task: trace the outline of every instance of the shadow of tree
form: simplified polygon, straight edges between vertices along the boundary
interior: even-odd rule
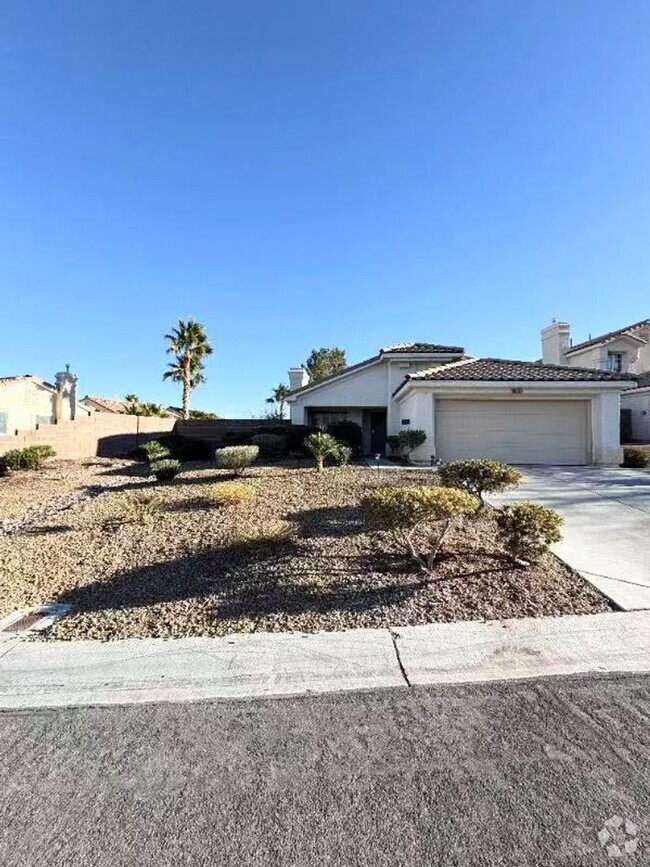
[[[72,605],[76,612],[96,613],[109,609],[119,609],[198,599],[212,603],[216,619],[261,618],[275,614],[324,613],[330,612],[357,613],[388,605],[395,605],[422,588],[426,583],[410,572],[397,573],[395,581],[368,580],[370,563],[365,555],[322,556],[302,547],[299,539],[279,542],[238,542],[218,548],[210,547],[199,552],[154,564],[133,567],[106,580],[72,588],[59,595],[57,601]]]
[[[293,512],[287,518],[292,522],[297,523],[300,527],[302,535],[309,537],[341,537],[355,535],[364,531],[364,524],[361,509],[357,506],[337,506],[335,507],[323,507]]]

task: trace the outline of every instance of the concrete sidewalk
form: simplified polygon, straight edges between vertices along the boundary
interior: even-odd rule
[[[570,467],[526,468],[522,485],[516,490],[488,498],[496,506],[519,500],[533,500],[558,511],[564,517],[563,540],[553,548],[557,555],[621,608],[628,611],[650,609],[650,472],[620,468]]]
[[[650,611],[579,616],[402,627],[392,630],[357,630],[336,633],[235,635],[223,638],[125,640],[114,642],[38,642],[8,641],[0,646],[0,708],[45,707],[292,695],[440,683],[460,683],[588,672],[650,672]]]

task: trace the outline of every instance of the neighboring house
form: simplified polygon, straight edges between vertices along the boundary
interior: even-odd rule
[[[0,377],[0,435],[8,434],[13,436],[16,432],[33,430],[41,425],[54,423],[58,421],[74,419],[84,415],[89,415],[89,411],[80,405],[76,398],[76,379],[67,366],[65,371],[56,374],[54,385],[30,374],[14,376]]]
[[[291,392],[288,398],[292,424],[309,424],[324,428],[333,420],[349,419],[362,425],[365,454],[385,453],[386,437],[408,427],[426,432],[427,441],[411,455],[413,460],[426,465],[434,458],[445,461],[469,458],[492,458],[516,464],[619,464],[621,457],[619,429],[620,392],[637,384],[633,374],[609,370],[585,370],[571,367],[500,359],[477,359],[466,356],[462,347],[423,343],[411,343],[383,348],[377,355],[313,386],[304,367],[289,370]]]
[[[99,396],[93,396],[87,395],[80,401],[83,406],[94,412],[121,414],[127,414],[128,405],[124,400],[117,398],[110,398]],[[169,406],[164,409],[168,416],[176,418],[182,418],[182,410]]]
[[[650,319],[645,319],[628,326],[612,331],[577,344],[572,343],[569,322],[555,321],[541,331],[543,362],[635,374],[638,378],[639,388],[621,395],[621,409],[630,411],[631,438],[636,441],[650,441]]]

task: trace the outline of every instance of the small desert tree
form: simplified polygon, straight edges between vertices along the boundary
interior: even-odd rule
[[[388,532],[399,547],[407,552],[425,574],[431,574],[447,533],[453,521],[476,511],[477,507],[476,500],[466,492],[449,488],[392,488],[388,487],[374,492],[362,499],[361,506],[366,522],[370,529]]]
[[[439,468],[439,479],[444,486],[461,489],[478,498],[481,508],[484,504],[483,494],[497,492],[516,487],[521,483],[521,473],[511,466],[492,460],[473,459],[448,463]]]
[[[307,450],[313,455],[316,460],[316,468],[318,472],[322,472],[325,458],[338,455],[340,444],[332,435],[318,431],[306,437],[304,443]]]

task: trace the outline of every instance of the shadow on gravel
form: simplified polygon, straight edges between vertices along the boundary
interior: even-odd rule
[[[349,613],[369,611],[376,607],[398,604],[427,584],[409,571],[400,570],[392,581],[372,576],[372,563],[366,555],[328,557],[303,547],[299,540],[267,541],[239,542],[221,548],[208,548],[199,553],[125,571],[108,580],[76,587],[60,595],[56,601],[72,605],[75,612],[96,612],[187,600],[199,600],[203,607],[210,605],[213,619],[262,618],[277,614],[323,613],[334,612]],[[328,576],[327,583],[319,584],[323,575]]]
[[[354,506],[346,507],[341,506],[337,507],[325,507],[293,512],[287,519],[299,525],[301,534],[307,537],[342,537],[356,535],[364,531],[363,519],[361,509]]]

